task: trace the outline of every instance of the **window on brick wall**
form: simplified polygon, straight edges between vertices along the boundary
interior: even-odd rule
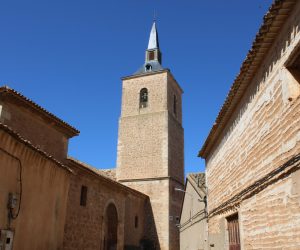
[[[300,82],[300,52],[299,50],[298,54],[296,54],[292,61],[288,64],[287,68],[293,76],[297,81],[299,84]]]
[[[177,114],[177,98],[175,94],[173,97],[173,110],[175,117]]]
[[[283,87],[283,96],[290,101],[291,101],[299,97],[300,93],[300,49],[299,49],[294,53],[293,53],[291,57],[286,64],[287,74],[286,83]]]
[[[80,203],[81,206],[86,206],[87,198],[87,188],[86,186],[82,186],[81,188]]]

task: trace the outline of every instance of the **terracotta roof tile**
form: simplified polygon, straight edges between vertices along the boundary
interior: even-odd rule
[[[59,118],[31,100],[15,90],[7,86],[1,86],[0,89],[0,93],[6,93],[11,95],[19,100],[21,100],[32,108],[48,118],[54,121],[61,127],[68,131],[68,134],[71,136],[75,136],[79,134],[80,133],[79,130],[78,130]]]
[[[75,166],[77,166],[90,172],[91,172],[103,180],[113,185],[116,185],[125,191],[135,194],[144,198],[148,198],[148,196],[140,192],[130,188],[120,183],[114,179],[116,177],[109,176],[103,173],[103,170],[103,169],[98,169],[85,163],[78,160],[70,156],[69,155],[68,160],[70,163],[71,164],[75,164]],[[104,170],[105,172],[107,169]]]
[[[58,165],[58,166],[63,168],[69,171],[70,172],[72,172],[72,170],[68,167],[59,161],[51,155],[38,147],[33,145],[29,140],[27,140],[20,135],[20,134],[8,127],[8,126],[1,123],[0,124],[0,129],[4,131],[9,134],[20,142],[24,144],[30,148],[37,152],[46,158],[52,161]]]

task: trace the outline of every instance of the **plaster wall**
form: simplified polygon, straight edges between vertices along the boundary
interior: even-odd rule
[[[42,249],[52,250],[63,249],[63,236],[66,212],[67,201],[67,197],[69,185],[70,172],[51,160],[46,158],[39,153],[25,145],[6,132],[0,129],[0,205],[0,229],[6,229],[9,227],[7,203],[8,203],[8,193],[16,193],[18,198],[19,205],[21,195],[20,212],[16,219],[11,221],[10,227],[14,232],[13,249],[35,250]],[[13,212],[17,214],[17,207]],[[20,170],[21,172],[21,180],[20,177]]]
[[[205,212],[205,206],[204,202],[199,201],[199,199],[203,199],[204,195],[203,193],[201,197],[199,195],[190,183],[187,181],[184,198],[181,216],[180,223],[180,250],[202,250],[207,249],[207,226]]]
[[[27,140],[31,141],[31,143],[54,156],[58,160],[62,161],[66,159],[68,148],[68,139],[66,135],[62,132],[55,128],[55,126],[42,118],[41,116],[30,110],[8,97],[0,97],[0,122],[7,125],[20,134]]]

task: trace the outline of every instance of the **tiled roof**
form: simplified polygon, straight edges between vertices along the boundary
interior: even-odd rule
[[[69,156],[68,159],[69,163],[71,164],[75,164],[75,165],[92,173],[99,177],[101,179],[111,184],[112,185],[116,185],[120,188],[127,192],[135,194],[144,198],[147,198],[148,196],[140,192],[130,188],[120,183],[114,179],[112,179],[116,177],[109,176],[103,173],[103,170],[99,169],[98,169],[78,160],[74,158]]]
[[[206,158],[223,129],[230,118],[236,105],[239,103],[247,87],[253,78],[256,72],[259,68],[261,64],[277,36],[280,30],[284,24],[286,19],[289,15],[297,1],[295,0],[275,0],[264,17],[263,22],[258,32],[250,50],[241,66],[240,71],[233,83],[225,101],[205,142],[198,155],[203,158]]]
[[[24,144],[30,148],[37,152],[44,157],[52,161],[57,165],[69,171],[70,172],[72,172],[71,169],[59,161],[51,155],[38,147],[33,145],[29,140],[27,140],[20,135],[20,134],[8,127],[8,126],[1,123],[0,124],[0,129],[4,131],[9,134],[20,142]]]
[[[153,61],[155,60],[151,61],[150,61],[143,64],[143,66],[138,69],[134,74],[134,75],[149,74],[156,72],[159,72],[164,70],[164,69],[161,64],[157,61]],[[151,65],[151,70],[149,71],[146,70],[146,65]]]
[[[98,169],[98,172],[103,175],[115,181],[116,181],[116,169]]]
[[[116,170],[114,169],[99,169],[88,164],[79,160],[74,158],[75,157],[68,156],[68,160],[74,162],[83,166],[88,169],[89,169],[98,174],[105,177],[110,179],[114,181],[116,181]]]
[[[60,127],[64,128],[64,129],[70,137],[71,136],[75,136],[79,134],[80,133],[78,130],[62,120],[51,113],[34,102],[20,93],[13,89],[7,86],[1,86],[0,89],[0,93],[3,93],[8,94],[16,98],[26,104],[31,108],[37,111],[45,117],[52,120],[53,121]]]

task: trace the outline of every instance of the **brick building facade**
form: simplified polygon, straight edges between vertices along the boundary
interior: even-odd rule
[[[200,152],[200,156],[206,159],[206,168],[208,192],[208,225],[209,249],[300,249],[300,153],[300,28],[300,1],[282,0],[273,3],[266,15],[252,47],[233,85],[210,133]]]
[[[70,186],[68,196],[66,220],[64,239],[64,249],[111,249],[107,246],[118,247],[115,249],[137,249],[144,238],[144,212],[148,202],[148,197],[145,195],[129,188],[108,177],[103,171],[91,167],[70,157],[68,160],[68,166],[72,169],[73,173],[70,180]],[[115,207],[116,213],[115,228],[108,228],[108,226],[114,224],[114,220],[108,213],[110,207]],[[116,234],[115,240],[108,237],[110,233]]]

